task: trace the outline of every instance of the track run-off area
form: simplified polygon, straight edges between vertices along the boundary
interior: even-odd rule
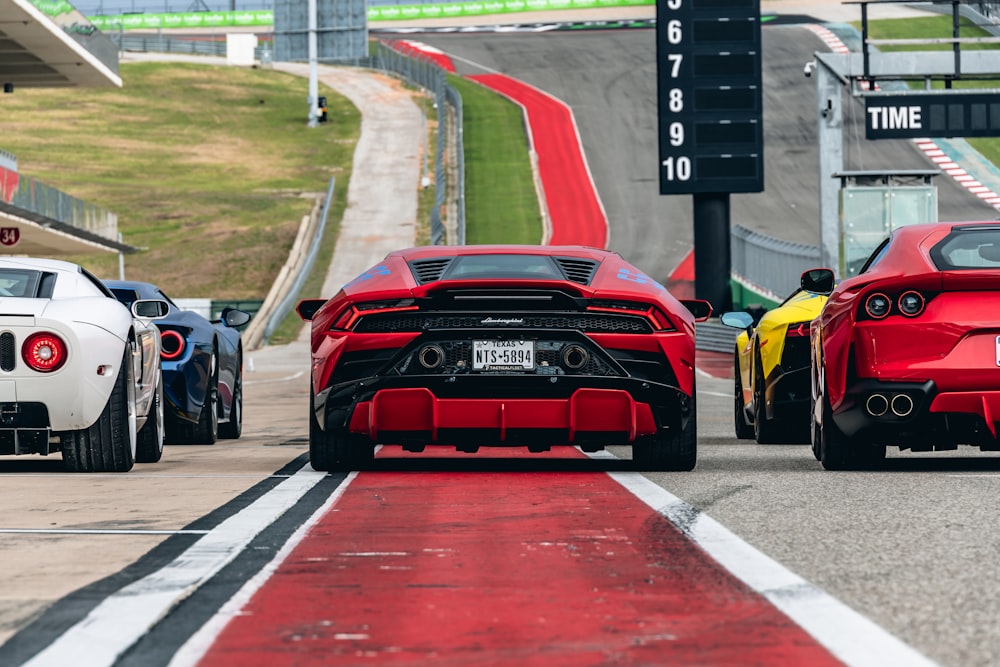
[[[805,445],[757,446],[732,437],[732,383],[725,356],[699,357],[699,465],[690,473],[643,474],[631,467],[628,447],[588,456],[570,448],[539,455],[504,449],[463,455],[443,447],[412,456],[395,447],[381,447],[372,469],[345,475],[313,472],[307,462],[308,346],[301,342],[256,352],[248,357],[244,437],[210,447],[168,447],[164,460],[119,476],[62,474],[59,460],[0,460],[6,521],[0,528],[0,550],[11,574],[0,599],[0,665],[171,665],[804,665],[986,665],[1000,648],[996,631],[985,628],[1000,599],[986,557],[1000,545],[991,503],[998,478],[996,459],[961,456],[930,461],[890,456],[885,472],[824,473]],[[551,224],[549,242],[606,246],[609,226],[586,165],[572,111],[546,92],[498,73],[475,78],[517,101],[526,111]]]

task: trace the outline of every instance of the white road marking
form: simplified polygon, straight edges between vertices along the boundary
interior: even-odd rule
[[[262,587],[320,519],[329,512],[335,503],[339,500],[358,473],[353,471],[337,488],[324,503],[291,536],[268,564],[244,584],[238,592],[219,609],[212,618],[202,625],[174,655],[167,667],[188,667],[196,664],[205,654],[232,618],[237,617],[256,592]]]
[[[168,613],[171,608],[210,578],[243,551],[253,538],[290,508],[326,475],[306,466],[295,474],[210,531],[177,558],[163,568],[123,588],[107,598],[86,616],[21,667],[54,667],[72,664],[78,667],[100,667],[112,665],[125,651]]]
[[[259,384],[286,382],[297,380],[305,374],[305,371],[300,371],[291,375],[278,378],[267,379],[249,380],[244,378],[243,383],[244,385]]]
[[[757,550],[710,517],[702,513],[638,473],[612,473],[610,476],[655,511],[665,517],[727,570],[755,591],[763,596],[845,664],[851,667],[882,667],[886,665],[931,666],[936,664],[870,620]],[[589,455],[594,458],[618,458],[605,451]]]
[[[8,529],[0,528],[0,534],[50,534],[61,535],[65,534],[88,535],[176,535],[180,534],[199,535],[206,535],[209,530],[186,530],[122,529]]]
[[[700,395],[716,396],[719,397],[728,398],[733,395],[729,393],[706,391],[698,391],[697,393]]]

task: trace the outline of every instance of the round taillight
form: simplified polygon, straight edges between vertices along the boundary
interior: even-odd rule
[[[161,359],[166,360],[171,360],[176,359],[182,355],[185,349],[186,344],[182,335],[176,331],[172,330],[165,330],[160,333],[161,343]]]
[[[64,365],[68,356],[67,346],[61,338],[54,334],[46,332],[38,332],[27,337],[22,345],[21,352],[22,359],[32,369],[39,372],[54,372]]]
[[[876,293],[869,296],[865,303],[865,308],[868,315],[875,319],[880,319],[884,318],[889,314],[891,307],[891,300],[884,294],[880,293]]]
[[[913,291],[904,292],[899,298],[898,305],[902,314],[909,317],[913,317],[919,314],[923,310],[925,302],[924,298],[919,292]]]

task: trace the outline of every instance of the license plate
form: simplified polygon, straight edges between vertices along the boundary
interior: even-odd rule
[[[530,341],[480,340],[475,340],[473,354],[473,370],[514,369],[533,370],[535,365],[534,356],[534,344]]]

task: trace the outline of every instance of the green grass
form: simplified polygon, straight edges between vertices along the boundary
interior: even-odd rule
[[[454,76],[449,76],[449,82],[462,96],[464,112],[463,135],[466,170],[466,243],[471,244],[514,243],[539,244],[542,238],[542,222],[529,155],[521,108],[479,84]]]
[[[4,97],[4,112],[0,119],[2,147],[18,156],[20,171],[73,196],[116,213],[124,242],[148,249],[125,257],[125,278],[153,281],[175,297],[208,297],[222,299],[262,299],[286,259],[301,220],[326,189],[330,176],[338,178],[330,232],[333,237],[344,208],[354,148],[360,131],[360,117],[354,105],[327,89],[329,122],[313,129],[306,126],[306,79],[271,70],[218,67],[189,64],[122,63],[123,87],[71,90],[25,89]],[[117,255],[97,253],[74,258],[102,277],[118,276]]]
[[[952,38],[952,16],[930,16],[932,17],[893,19],[869,20],[869,39],[935,39]],[[952,44],[920,44],[918,45],[879,45],[879,51],[899,51],[952,50]],[[977,26],[966,18],[960,18],[959,37],[966,38],[992,36],[989,32]],[[971,50],[997,48],[996,44],[980,44],[962,43],[961,50]],[[852,25],[861,30],[861,22],[853,22]]]

